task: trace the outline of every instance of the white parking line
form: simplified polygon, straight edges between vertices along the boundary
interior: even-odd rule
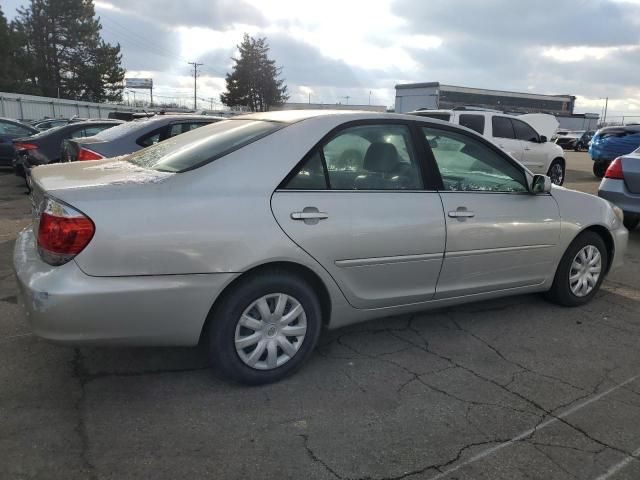
[[[464,467],[487,457],[527,437],[536,431],[544,428],[560,420],[597,401],[619,389],[639,378],[640,375],[636,375],[621,383],[582,402],[577,404],[548,420],[528,430],[523,432],[509,440],[500,444],[483,451],[467,460],[432,477],[428,480],[437,480],[449,475]],[[635,451],[632,456],[628,458],[626,463],[619,468],[622,468],[633,459],[633,456],[637,455]]]
[[[20,334],[3,337],[0,337],[0,343],[2,343],[2,342],[14,339],[34,335],[31,333],[23,333],[25,334]]]
[[[634,460],[639,460],[637,456],[640,456],[640,447],[636,451],[632,452],[632,454],[624,459],[620,462],[614,465],[602,475],[596,478],[596,480],[606,480],[610,478],[625,467]]]

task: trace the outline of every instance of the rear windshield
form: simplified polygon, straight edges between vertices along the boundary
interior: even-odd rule
[[[169,172],[181,172],[196,168],[225,155],[273,132],[283,127],[283,123],[253,120],[225,120],[208,125],[171,138],[127,156],[124,159],[140,167]]]
[[[149,118],[144,118],[142,119],[138,119],[118,125],[110,129],[104,130],[96,135],[97,138],[104,141],[109,141],[114,140],[145,126],[148,125]]]

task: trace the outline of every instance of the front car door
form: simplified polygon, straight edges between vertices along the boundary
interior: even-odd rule
[[[440,191],[446,217],[447,237],[445,256],[435,298],[451,298],[538,285],[544,282],[555,268],[560,231],[560,219],[558,205],[550,194],[531,195],[528,191],[526,175],[523,168],[490,143],[470,133],[453,130],[442,126],[422,126],[421,130],[437,165],[442,181]]]
[[[443,256],[445,243],[445,226],[441,201],[419,160],[425,157],[424,144],[416,148],[414,131],[410,123],[391,121],[350,123],[331,133],[309,153],[272,196],[272,209],[276,220],[290,238],[309,254],[331,274],[351,305],[357,308],[376,308],[426,301],[433,298]]]
[[[537,132],[527,123],[517,119],[511,119],[513,125],[516,138],[522,142],[523,148],[523,154],[521,163],[534,173],[547,174],[547,154],[545,145],[540,143],[540,138]]]
[[[491,116],[491,127],[492,131],[491,136],[494,142],[502,149],[508,153],[514,158],[519,161],[522,161],[523,151],[523,145],[521,141],[516,138],[511,119],[507,117],[496,115]]]

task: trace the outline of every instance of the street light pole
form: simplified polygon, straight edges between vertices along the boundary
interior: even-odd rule
[[[187,62],[191,65],[193,65],[194,69],[194,74],[193,72],[194,78],[194,110],[197,110],[197,79],[198,73],[197,71],[198,67],[203,65],[203,63],[191,62]]]

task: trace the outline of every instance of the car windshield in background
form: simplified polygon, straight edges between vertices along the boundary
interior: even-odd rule
[[[181,172],[196,168],[225,155],[273,132],[283,127],[284,124],[275,122],[252,120],[226,120],[209,125],[169,139],[130,155],[124,159],[140,167],[169,172]]]

